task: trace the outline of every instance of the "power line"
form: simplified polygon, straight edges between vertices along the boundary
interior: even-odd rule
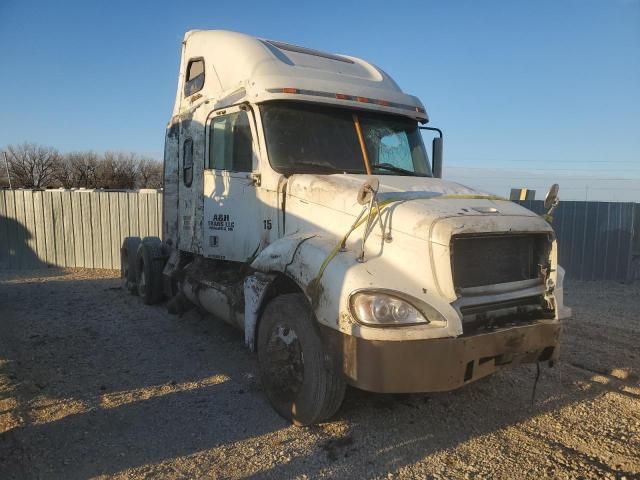
[[[493,167],[489,166],[483,167],[476,167],[456,165],[449,165],[445,167],[448,169],[455,169],[478,170],[482,171],[485,170],[495,170],[501,167]],[[595,170],[592,168],[586,168],[582,169],[578,168],[568,168],[564,169],[560,168],[542,168],[541,171],[568,171],[572,172],[577,171],[589,171],[593,172]],[[634,169],[634,167],[629,168],[628,166],[624,168],[625,171],[636,171],[640,172],[640,165]],[[508,168],[508,170],[513,171],[532,171],[531,169],[519,168]],[[503,171],[506,168],[502,167]]]
[[[550,163],[556,164],[561,163],[569,163],[573,164],[577,163],[582,164],[602,163],[609,164],[633,164],[637,165],[640,163],[640,159],[636,160],[571,160],[549,159],[548,158],[542,159],[530,159],[532,160],[524,159],[488,159],[471,159],[467,161],[475,163],[529,163],[533,164]]]
[[[580,186],[561,186],[561,190],[584,190],[588,187],[589,191],[590,190],[616,191],[609,187],[610,188],[604,187]],[[513,186],[506,184],[479,184],[474,184],[474,188],[498,188],[514,188]],[[527,188],[531,189],[542,190],[546,189],[550,186],[548,185],[531,185]],[[621,192],[634,191],[640,191],[640,187],[632,187],[626,188]]]
[[[475,188],[481,188],[490,187],[511,188],[513,187],[506,183],[491,183],[479,182],[474,185]],[[560,190],[579,190],[584,191],[587,186],[562,186],[561,184]],[[543,190],[549,187],[549,184],[528,184],[530,189],[532,188],[539,189]],[[615,187],[596,187],[588,186],[588,190],[605,190],[610,191]],[[628,191],[636,191],[640,190],[640,187],[625,187],[623,192]]]
[[[633,181],[637,182],[640,181],[640,178],[623,178],[607,177],[585,176],[581,177],[577,176],[572,176],[564,180],[581,180],[596,181],[600,182],[605,181]],[[530,176],[517,175],[507,176],[502,176],[488,175],[487,179],[488,178],[493,179],[510,180],[519,179],[523,179],[532,181],[539,180],[544,180],[540,178],[533,178]],[[469,179],[482,180],[482,177],[476,176],[466,176],[452,175],[452,177],[465,179]]]

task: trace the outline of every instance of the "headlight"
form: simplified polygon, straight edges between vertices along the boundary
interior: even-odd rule
[[[350,304],[352,313],[358,321],[366,325],[375,326],[427,325],[435,321],[438,325],[433,326],[444,326],[447,322],[435,309],[428,307],[429,312],[426,316],[410,303],[399,296],[388,293],[376,291],[369,292],[357,292],[352,295],[350,299]],[[431,309],[433,312],[433,318],[430,317]]]

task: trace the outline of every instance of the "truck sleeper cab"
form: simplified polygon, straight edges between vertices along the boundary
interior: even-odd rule
[[[427,392],[452,390],[512,364],[555,360],[558,356],[560,321],[571,313],[563,303],[563,271],[557,264],[557,247],[552,227],[544,218],[501,198],[441,179],[441,131],[423,126],[429,119],[420,99],[404,93],[384,71],[366,61],[225,31],[192,31],[185,34],[175,105],[166,133],[164,171],[163,238],[125,238],[122,250],[124,282],[150,304],[166,297],[173,312],[193,303],[244,331],[245,345],[257,351],[261,380],[275,411],[294,423],[304,425],[327,420],[339,409],[347,384],[373,392]],[[434,134],[431,159],[424,145],[421,128]]]

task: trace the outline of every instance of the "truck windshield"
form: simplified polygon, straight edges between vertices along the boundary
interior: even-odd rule
[[[401,116],[298,102],[279,101],[262,104],[261,109],[270,164],[277,172],[287,175],[297,173],[350,173],[367,174],[366,164],[358,135],[356,121],[359,125],[372,174],[411,176],[432,176],[429,160],[416,121]]]

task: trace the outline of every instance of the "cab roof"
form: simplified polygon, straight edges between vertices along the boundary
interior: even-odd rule
[[[429,121],[424,107],[417,97],[404,93],[391,77],[379,68],[364,60],[350,56],[329,53],[276,41],[257,38],[242,33],[220,30],[193,30],[187,32],[184,37],[177,96],[173,115],[190,109],[200,99],[215,100],[216,108],[243,101],[257,103],[273,100],[296,100],[356,107],[401,114],[423,122]],[[189,95],[184,88],[188,66],[195,61],[203,61],[205,77],[201,89]]]

